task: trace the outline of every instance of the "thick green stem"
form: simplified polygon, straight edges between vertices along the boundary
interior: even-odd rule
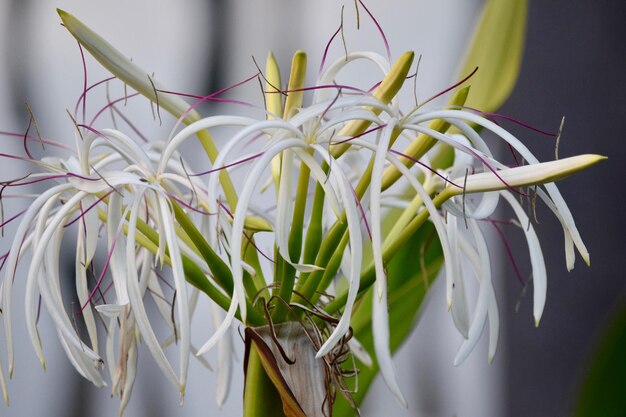
[[[245,380],[243,410],[243,417],[284,417],[281,398],[276,388],[265,371],[254,343],[251,343],[245,375]]]
[[[429,210],[422,210],[403,230],[397,237],[389,242],[385,241],[383,245],[383,252],[382,257],[385,264],[389,262],[398,251],[401,246],[426,222],[430,215]],[[360,280],[359,293],[360,294],[367,290],[375,281],[376,277],[374,263],[371,261],[361,274]],[[335,299],[326,306],[324,310],[329,314],[333,314],[341,309],[345,305],[347,297],[347,290],[338,295]],[[445,191],[438,195],[432,201],[438,209],[451,195]]]

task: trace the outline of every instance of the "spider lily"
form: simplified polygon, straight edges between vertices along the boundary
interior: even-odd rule
[[[40,296],[57,329],[62,346],[78,372],[98,386],[106,384],[99,369],[107,363],[114,393],[122,397],[122,411],[130,396],[135,377],[138,343],[141,338],[168,379],[184,394],[190,352],[199,357],[219,344],[220,403],[227,393],[229,331],[236,318],[251,328],[246,332],[248,346],[254,346],[250,366],[262,366],[271,377],[291,415],[302,415],[305,398],[297,397],[288,389],[276,360],[275,338],[258,337],[257,326],[299,321],[315,349],[310,366],[324,366],[337,389],[344,390],[337,365],[351,352],[367,363],[374,352],[384,380],[401,403],[407,405],[396,379],[389,344],[388,281],[403,277],[387,276],[386,267],[396,252],[426,221],[433,223],[445,258],[446,300],[456,326],[465,339],[454,362],[461,363],[476,344],[487,319],[490,332],[489,361],[497,348],[498,314],[487,245],[480,222],[492,216],[500,198],[512,206],[528,240],[534,283],[534,317],[538,324],[546,297],[545,269],[537,235],[512,191],[522,187],[545,185],[535,191],[563,224],[568,268],[573,267],[574,245],[588,264],[589,256],[564,200],[553,182],[603,159],[590,154],[541,164],[516,137],[478,113],[461,109],[469,91],[461,88],[444,109],[402,108],[396,96],[410,72],[414,53],[404,53],[393,63],[373,52],[351,53],[322,68],[314,87],[305,87],[306,56],[300,52],[295,55],[287,90],[283,91],[273,55],[268,57],[266,108],[253,108],[261,117],[217,116],[204,118],[174,95],[165,93],[152,78],[71,15],[59,12],[66,26],[85,48],[117,77],[185,123],[165,144],[139,144],[118,130],[78,125],[75,137],[76,155],[65,159],[47,158],[33,162],[45,172],[32,177],[58,183],[37,197],[23,215],[6,262],[2,293],[2,310],[11,374],[13,369],[12,289],[18,263],[30,249],[25,299],[27,329],[36,354],[45,365],[37,328],[37,301]],[[65,308],[59,271],[60,243],[72,224],[76,225],[76,292],[89,341],[80,339]],[[215,331],[198,350],[190,343],[190,321],[200,291],[211,298],[214,311]],[[143,300],[152,297],[179,345],[179,370],[174,371],[151,324]],[[361,312],[357,303],[372,286],[372,321],[374,341],[371,353],[349,338],[351,323]],[[521,154],[530,165],[512,168],[497,160],[470,123],[491,131]],[[337,76],[348,75],[355,60],[379,69],[382,81],[371,89],[336,83]],[[210,161],[210,169],[195,173],[183,160],[178,148],[198,136]],[[469,285],[460,267],[461,257],[469,259],[480,288],[475,311],[470,315],[464,288]],[[275,208],[258,207],[256,201],[265,184],[275,184]],[[105,240],[106,261],[94,285],[89,285],[100,240]],[[382,226],[387,204],[404,207],[401,216],[389,231]],[[209,132],[227,128],[235,131],[218,151]],[[159,269],[171,266],[173,301],[168,300]],[[268,233],[274,250],[269,256],[257,244],[254,233]],[[100,353],[98,314],[106,321],[105,354]],[[456,153],[452,166],[436,166],[437,153],[451,153]],[[390,196],[392,186],[409,188],[409,200]],[[230,172],[243,167],[247,170],[241,183],[231,182]],[[246,382],[246,399],[254,395],[255,381]],[[109,271],[113,295],[101,287]],[[304,90],[312,90],[311,102],[304,103]],[[6,184],[13,187],[27,184],[23,180]],[[371,247],[372,258],[363,256],[367,247]]]

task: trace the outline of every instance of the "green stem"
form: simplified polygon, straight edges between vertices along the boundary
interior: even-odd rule
[[[292,262],[299,262],[301,256],[302,246],[302,239],[304,219],[310,175],[310,170],[308,166],[302,162],[300,168],[299,176],[296,191],[295,203],[288,245],[288,250],[289,256]],[[287,301],[291,299],[296,273],[296,269],[287,262],[283,262],[283,269],[281,278],[279,295],[283,300]],[[279,301],[273,314],[273,318],[275,322],[280,322],[285,320],[287,316],[288,310],[287,306],[283,303]]]
[[[383,245],[383,252],[382,257],[385,264],[389,262],[398,251],[401,246],[423,225],[430,215],[429,210],[422,210],[403,230],[398,236],[387,243],[387,239]],[[375,281],[376,277],[374,263],[371,261],[361,274],[359,290],[360,295],[369,288]],[[329,314],[333,314],[341,309],[345,305],[347,298],[347,291],[344,291],[326,306],[324,310]],[[438,209],[451,195],[445,191],[436,196],[432,201]]]
[[[225,310],[229,310],[231,299],[213,285],[207,278],[203,270],[183,254],[182,257],[183,268],[186,280],[205,294]],[[151,228],[148,224],[138,218],[136,239],[137,243],[155,255],[160,251],[158,249],[159,239],[158,233]],[[248,302],[247,310],[248,311],[246,324],[252,326],[259,326],[267,323],[265,320],[252,305]],[[101,221],[107,222],[107,214],[99,208],[98,215]],[[172,266],[167,247],[164,260],[167,265]],[[127,235],[128,231],[128,227],[125,223],[123,227],[124,234]],[[236,312],[236,317],[241,320],[240,313]]]
[[[265,371],[254,343],[251,342],[245,377],[243,412],[243,417],[285,417],[282,406],[282,400],[277,390]]]
[[[228,266],[213,250],[202,234],[196,227],[177,202],[172,201],[175,217],[178,222],[184,231],[189,237],[207,264],[217,282],[229,293],[233,293],[233,281],[232,274]]]

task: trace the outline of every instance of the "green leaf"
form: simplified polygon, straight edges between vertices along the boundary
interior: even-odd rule
[[[461,71],[461,77],[470,73],[477,67],[480,68],[470,81],[472,85],[472,92],[466,105],[488,112],[496,111],[506,100],[515,86],[521,66],[525,37],[528,4],[528,0],[488,0],[484,8],[463,67]]]
[[[606,330],[596,349],[587,372],[584,378],[574,414],[577,417],[593,417],[597,416],[610,417],[626,416],[626,396],[625,392],[626,382],[626,303],[622,303],[612,317]]]
[[[443,260],[441,247],[432,223],[427,223],[407,242],[388,265],[389,298],[390,324],[390,345],[392,353],[397,350],[408,336],[417,322],[419,309],[430,284],[435,280]],[[372,287],[364,295],[353,316],[352,325],[354,336],[368,352],[374,362],[370,368],[357,360],[357,365],[359,369],[358,382],[358,392],[352,395],[357,405],[361,403],[379,370],[374,354],[372,328]],[[333,417],[353,416],[355,413],[352,407],[346,399],[339,395],[333,407]],[[353,389],[355,380],[348,380],[348,386]],[[387,218],[393,219],[394,215]]]

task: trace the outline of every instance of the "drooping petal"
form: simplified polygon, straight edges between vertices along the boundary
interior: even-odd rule
[[[287,139],[280,141],[269,148],[265,152],[254,164],[248,175],[243,189],[240,195],[239,200],[234,215],[230,241],[231,251],[231,268],[232,268],[235,291],[239,300],[239,307],[242,321],[245,323],[246,317],[246,296],[243,281],[243,274],[241,254],[241,249],[243,236],[244,222],[253,192],[258,186],[261,176],[262,171],[269,165],[272,158],[286,149],[293,147],[307,147],[302,141],[295,139]]]
[[[450,307],[453,321],[457,329],[466,340],[468,338],[469,326],[469,314],[467,302],[467,298],[463,276],[461,272],[460,257],[456,256],[452,265],[453,274],[449,277],[446,274],[446,294],[450,301]],[[448,237],[451,249],[453,253],[459,253],[458,238],[459,231],[457,226],[458,221],[457,217],[452,215],[448,214],[446,220]]]
[[[547,282],[547,275],[543,256],[539,240],[533,227],[523,208],[512,194],[507,191],[502,191],[500,195],[507,201],[514,211],[523,229],[529,248],[532,271],[534,293],[533,302],[533,313],[536,327],[538,325],[542,315],[546,300]]]
[[[136,276],[137,272],[135,256],[135,237],[137,225],[138,211],[144,192],[140,192],[136,197],[131,206],[130,217],[128,222],[127,243],[126,248],[127,268],[127,272],[130,278],[126,280],[127,289],[129,300],[135,319],[136,323],[139,328],[145,342],[158,365],[167,377],[176,387],[180,388],[177,376],[172,368],[163,351],[150,324],[148,316],[143,303],[143,294],[141,294],[138,279],[131,278]]]
[[[357,296],[360,283],[359,278],[360,278],[362,255],[362,239],[360,227],[360,217],[351,185],[345,176],[341,168],[341,161],[335,160],[331,160],[332,156],[327,153],[324,148],[318,145],[314,145],[314,148],[326,158],[328,164],[336,168],[330,170],[330,175],[335,176],[345,211],[348,225],[349,243],[351,256],[348,283],[349,287],[348,294],[343,314],[339,322],[334,330],[319,350],[316,356],[319,359],[329,352],[348,331],[353,307]]]
[[[230,382],[232,375],[232,370],[233,342],[231,332],[226,332],[223,337],[219,339],[218,345],[217,362],[216,368],[217,376],[217,381],[216,400],[218,407],[221,407],[227,399],[230,388]],[[212,321],[216,329],[218,328],[223,314],[220,308],[214,303],[210,301],[211,315]]]
[[[174,227],[174,215],[169,207],[169,201],[163,196],[158,196],[158,201],[161,209],[164,214],[164,226],[170,258],[173,265],[171,265],[176,289],[176,304],[179,320],[179,369],[179,387],[183,395],[187,377],[190,349],[190,327],[187,288],[178,241]]]
[[[23,216],[16,232],[13,238],[13,242],[6,261],[5,269],[5,277],[3,282],[2,301],[4,327],[7,349],[9,376],[11,376],[13,371],[14,361],[13,329],[12,319],[13,313],[12,305],[13,299],[12,289],[18,262],[23,248],[28,230],[44,204],[52,197],[67,190],[71,189],[71,185],[67,184],[61,184],[46,191],[33,201],[27,212]]]
[[[476,221],[472,219],[467,219],[468,225],[476,243],[480,265],[479,273],[480,287],[477,303],[469,329],[467,338],[460,347],[454,360],[454,365],[458,366],[464,361],[475,346],[481,335],[487,319],[490,302],[490,296],[493,290],[491,278],[491,269],[489,253],[486,241]]]
[[[125,215],[123,207],[123,197],[114,191],[109,198],[107,214],[107,222],[106,226],[107,230],[108,246],[108,250],[110,254],[109,267],[113,281],[118,304],[122,306],[128,304],[129,300],[126,283],[128,271],[127,270],[127,259],[125,248],[125,237],[122,231],[122,227]]]

